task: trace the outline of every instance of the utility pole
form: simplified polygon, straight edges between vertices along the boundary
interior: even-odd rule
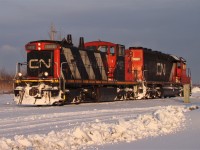
[[[50,40],[55,40],[55,36],[57,32],[54,25],[53,26],[53,22],[51,25],[51,29],[49,34],[50,38]]]
[[[189,100],[190,94],[190,84],[184,84],[184,103],[190,103],[190,98]]]

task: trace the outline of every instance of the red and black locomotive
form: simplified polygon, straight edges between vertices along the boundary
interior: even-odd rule
[[[27,63],[17,63],[17,73],[15,77],[14,90],[15,95],[14,98],[17,104],[46,105],[61,105],[71,103],[108,101],[121,100],[129,100],[154,98],[181,96],[183,92],[183,85],[191,83],[190,73],[186,67],[186,62],[183,58],[171,55],[141,47],[131,47],[126,50],[124,45],[101,41],[96,41],[84,43],[84,39],[80,37],[80,42],[78,48],[73,45],[71,35],[68,35],[66,40],[65,38],[61,41],[46,40],[34,41],[28,43],[25,47],[27,54]],[[22,70],[22,65],[27,69]]]

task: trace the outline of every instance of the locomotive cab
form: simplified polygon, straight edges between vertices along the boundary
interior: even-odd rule
[[[190,82],[191,73],[189,68],[187,68],[186,64],[186,60],[182,58],[181,57],[177,63],[177,77],[182,84],[189,84]]]
[[[100,41],[92,41],[94,42],[89,42],[85,43],[85,48],[90,50],[99,51],[105,53],[106,53],[107,61],[107,71],[108,79],[109,81],[120,80],[124,80],[124,77],[120,77],[118,76],[120,75],[115,73],[117,72],[119,73],[119,65],[123,65],[124,63],[124,59],[125,47],[124,45],[116,44],[110,42]],[[123,71],[122,74],[124,74]],[[120,62],[121,64],[118,63]]]
[[[175,63],[175,69],[174,73],[173,82],[177,83],[186,84],[190,84],[191,82],[191,73],[190,68],[187,68],[186,61],[184,58],[180,57],[180,58],[176,56],[172,55],[172,56],[175,60],[174,65]]]

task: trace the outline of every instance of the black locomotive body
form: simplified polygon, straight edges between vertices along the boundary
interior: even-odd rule
[[[170,82],[170,76],[173,71],[173,64],[174,64],[176,60],[170,55],[166,54],[156,51],[148,50],[144,49],[144,68],[145,72],[144,73],[144,77],[147,82]]]
[[[106,53],[95,51],[91,51],[83,49],[81,50],[77,48],[73,47],[74,48],[67,48],[63,47],[62,49],[61,56],[62,72],[65,79],[70,80],[100,80],[104,81],[108,79],[106,71],[108,70],[107,65],[108,67],[107,62]]]

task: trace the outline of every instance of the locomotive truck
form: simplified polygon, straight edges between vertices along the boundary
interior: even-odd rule
[[[129,47],[127,50],[124,45],[103,41],[95,41],[84,43],[83,37],[80,38],[80,42],[78,47],[74,46],[72,42],[72,36],[69,35],[61,41],[49,40],[32,41],[25,45],[25,49],[27,54],[27,62],[17,63],[16,68],[16,74],[14,80],[14,100],[17,104],[30,105],[61,105],[73,103],[77,104],[83,102],[97,102],[104,101],[127,100],[145,99],[167,97],[183,96],[183,85],[191,83],[190,71],[186,66],[186,60],[181,57],[171,55],[141,47]]]

